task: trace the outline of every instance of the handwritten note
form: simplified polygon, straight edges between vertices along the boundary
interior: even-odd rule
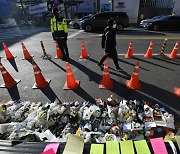
[[[168,154],[167,150],[165,146],[163,138],[161,137],[162,138],[158,138],[150,139],[150,140],[154,153],[155,154]]]
[[[133,144],[132,140],[129,140],[125,141],[120,141],[120,144],[121,154],[134,154],[134,151]]]
[[[65,148],[63,152],[63,154],[81,154],[83,153],[84,143],[84,139],[82,137],[75,135],[70,134],[68,137],[68,138]]]
[[[138,141],[134,141],[135,146],[137,153],[138,154],[151,154],[148,146],[146,140],[142,140]]]
[[[104,144],[91,144],[90,154],[104,154]]]
[[[119,142],[117,141],[107,141],[106,144],[106,154],[120,154],[119,146]]]
[[[180,150],[180,136],[175,136],[176,141],[179,148]]]

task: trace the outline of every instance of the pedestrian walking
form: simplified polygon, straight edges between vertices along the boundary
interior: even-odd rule
[[[107,27],[106,27],[102,36],[102,48],[106,49],[105,50],[105,54],[100,61],[97,66],[102,67],[103,62],[105,61],[107,57],[108,57],[112,58],[116,67],[116,71],[117,69],[118,71],[122,70],[119,66],[118,61],[118,57],[116,47],[116,25],[117,27],[115,19],[109,19],[107,23]]]
[[[58,44],[62,52],[63,56],[62,60],[68,60],[69,58],[69,53],[67,45],[67,43],[68,29],[67,24],[65,20],[65,18],[63,18],[63,17],[59,15],[59,12],[57,8],[54,8],[53,11],[54,16],[51,20],[51,30],[53,38]]]

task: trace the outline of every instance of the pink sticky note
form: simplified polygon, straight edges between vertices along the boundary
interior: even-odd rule
[[[44,148],[44,152],[45,152],[50,149],[52,149],[54,153],[52,154],[56,154],[57,151],[59,146],[59,143],[54,143],[46,145],[45,150]]]
[[[164,143],[164,141],[162,137],[161,138],[157,138],[151,139],[150,140],[154,153],[155,154],[168,154],[166,147]]]
[[[56,154],[52,148],[50,149],[49,149],[46,151],[39,154]]]

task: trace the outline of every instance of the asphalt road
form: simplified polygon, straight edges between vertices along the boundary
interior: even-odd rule
[[[180,99],[175,97],[173,93],[174,87],[180,87],[180,59],[170,60],[156,57],[153,59],[144,59],[143,55],[145,54],[151,40],[154,40],[153,54],[159,54],[161,50],[164,39],[168,39],[165,51],[168,55],[172,50],[176,42],[180,37],[180,33],[176,31],[170,32],[153,32],[131,27],[124,31],[117,34],[117,49],[119,56],[119,64],[124,71],[118,72],[114,70],[115,67],[111,59],[107,59],[109,65],[111,78],[114,84],[114,88],[111,90],[102,90],[98,88],[98,86],[102,78],[102,72],[96,65],[103,55],[103,50],[101,47],[101,31],[89,33],[79,30],[70,29],[69,31],[68,46],[71,59],[70,61],[72,70],[76,80],[80,80],[80,87],[76,90],[63,90],[63,87],[66,80],[65,67],[65,62],[60,59],[54,59],[56,52],[56,48],[49,29],[45,28],[14,28],[6,30],[0,30],[0,45],[4,41],[8,46],[12,54],[17,57],[13,63],[5,59],[5,54],[2,45],[0,47],[0,55],[4,57],[0,60],[10,74],[16,79],[20,79],[22,81],[15,87],[10,89],[2,88],[0,90],[0,101],[17,100],[28,100],[37,102],[42,101],[40,102],[54,101],[57,97],[61,102],[80,101],[94,101],[95,98],[101,98],[105,100],[112,94],[118,99],[141,99],[149,101],[153,103],[158,103],[162,105],[174,114],[175,114],[176,121],[180,122]],[[23,41],[30,54],[34,55],[34,59],[42,71],[42,73],[46,79],[51,79],[50,87],[41,90],[37,89],[35,91],[32,87],[35,81],[34,74],[31,63],[25,60],[22,60],[23,54],[21,44]],[[140,91],[126,89],[126,80],[129,80],[132,74],[137,61],[140,61],[140,81],[143,89]],[[79,60],[81,52],[81,40],[85,41],[87,52],[90,56],[90,58],[86,60]],[[126,59],[124,56],[127,52],[130,40],[133,42],[133,51],[136,58],[130,59]],[[41,58],[42,52],[40,44],[41,39],[43,42],[47,53],[52,56],[51,60],[45,60]],[[0,84],[4,83],[2,77],[0,77]]]

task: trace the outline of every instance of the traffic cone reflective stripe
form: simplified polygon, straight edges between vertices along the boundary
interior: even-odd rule
[[[177,53],[178,55],[178,41],[177,41],[171,53],[171,54],[168,55],[169,58],[172,59],[178,58]]]
[[[24,58],[21,59],[24,60],[26,59],[27,60],[33,59],[31,58],[34,57],[30,55],[27,49],[23,43],[22,44],[21,42],[24,55]]]
[[[139,62],[137,62],[135,67],[134,70],[133,75],[132,73],[131,79],[126,81],[126,85],[128,89],[141,90],[142,89],[139,79]]]
[[[74,76],[71,69],[70,65],[67,61],[66,63],[66,81],[63,88],[64,90],[68,90],[77,89],[80,83],[80,81],[79,80],[75,80]]]
[[[148,49],[146,55],[145,53],[144,58],[153,58],[153,54],[152,56],[153,50],[153,41],[151,41]]]
[[[61,59],[63,56],[61,49],[59,47],[58,43],[56,41],[56,54],[55,59],[59,59],[57,58]]]
[[[108,62],[106,60],[104,63],[104,67],[102,80],[99,86],[100,89],[113,89],[113,83],[111,79],[110,78],[109,70],[108,66]]]
[[[1,71],[4,82],[4,84],[0,86],[0,88],[9,88],[13,87],[21,81],[19,80],[14,80],[13,78],[7,71],[2,64],[1,62],[0,64],[0,71]]]
[[[87,53],[84,41],[82,41],[82,46],[80,59],[85,59],[89,58],[89,55]]]
[[[174,87],[174,92],[175,96],[180,98],[180,88]]]
[[[3,46],[6,56],[7,60],[11,60],[15,58],[9,50],[6,44],[3,42]]]
[[[40,70],[36,63],[35,63],[33,59],[32,62],[35,78],[35,82],[36,81],[32,88],[35,89],[39,88],[38,89],[49,87],[48,86],[51,80],[45,80],[45,79]]]
[[[133,58],[134,57],[133,54],[133,49],[132,42],[131,40],[126,56],[125,54],[125,58]]]

